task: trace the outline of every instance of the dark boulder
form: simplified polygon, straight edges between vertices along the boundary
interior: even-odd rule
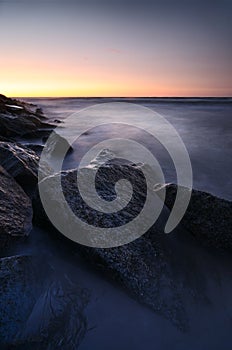
[[[198,262],[194,260],[198,250],[188,230],[184,230],[180,227],[176,232],[169,235],[163,235],[162,225],[156,223],[146,234],[130,243],[119,247],[103,249],[84,246],[75,243],[76,250],[81,253],[85,259],[91,262],[93,266],[101,269],[109,276],[117,281],[137,300],[171,321],[175,326],[184,331],[188,330],[188,304],[194,302],[207,299],[204,288],[204,283],[197,283],[196,278],[205,280],[201,273],[201,269]],[[78,217],[94,226],[110,227],[123,225],[137,214],[143,206],[146,190],[143,177],[138,166],[134,165],[105,165],[100,168],[97,178],[96,185],[99,195],[106,200],[112,200],[115,195],[114,184],[120,177],[129,179],[133,183],[135,195],[131,205],[127,206],[125,211],[114,215],[103,215],[92,210],[84,204],[77,189],[75,170],[63,171],[61,175],[63,193],[65,198],[72,210]],[[38,192],[33,201],[35,225],[45,227],[52,227],[45,213]],[[56,200],[56,181],[57,175],[43,179],[47,187],[47,196],[52,199],[58,217],[65,203]],[[86,178],[92,170],[91,166],[81,170]],[[178,235],[183,235],[184,239],[190,242],[187,248]],[[69,221],[68,217],[64,220],[68,226]]]
[[[1,249],[10,242],[18,237],[18,238],[26,236],[29,234],[32,228],[32,208],[31,201],[22,189],[10,175],[0,166],[0,247]]]
[[[31,134],[35,134],[38,129],[42,130],[50,129],[55,125],[49,124],[44,116],[33,111],[29,104],[16,100],[8,98],[4,95],[0,95],[0,137],[11,138],[17,138]]]

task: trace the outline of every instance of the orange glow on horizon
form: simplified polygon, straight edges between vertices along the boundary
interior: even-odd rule
[[[154,74],[155,78],[142,71],[138,74],[135,70],[131,70],[126,67],[122,70],[117,67],[112,67],[112,69],[102,69],[84,62],[78,66],[65,64],[64,62],[51,63],[32,60],[28,64],[24,61],[17,60],[17,62],[13,59],[9,62],[1,62],[4,68],[1,73],[0,92],[1,93],[10,97],[150,97],[173,97],[177,96],[188,97],[197,96],[201,97],[210,96],[232,96],[232,90],[222,85],[218,87],[215,81],[206,80],[187,76],[180,76],[179,72],[171,72],[165,76],[161,73]]]
[[[37,80],[31,82],[27,81],[21,82],[16,81],[14,82],[1,81],[0,88],[0,93],[1,93],[9,97],[195,97],[205,97],[210,96],[215,97],[232,96],[232,93],[228,93],[228,89],[221,89],[219,94],[219,89],[189,88],[182,87],[174,88],[170,85],[170,87],[166,86],[159,86],[159,84],[149,84],[145,82],[143,85],[134,83],[129,80],[127,84],[122,79],[122,83],[118,82],[112,82],[108,81],[102,82],[94,81],[90,82],[86,81],[80,81],[77,83],[73,81],[60,82],[59,80],[51,82],[44,80]]]

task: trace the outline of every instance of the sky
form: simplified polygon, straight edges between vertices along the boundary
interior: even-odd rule
[[[107,1],[103,0],[44,0],[38,1],[30,0],[0,0],[0,92],[8,96],[26,97],[107,96],[232,96],[232,47],[231,43],[232,31],[231,17],[232,7],[232,0],[208,1],[200,0],[142,0]]]

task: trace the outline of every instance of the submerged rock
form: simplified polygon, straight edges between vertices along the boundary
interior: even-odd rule
[[[0,247],[1,249],[10,241],[18,237],[22,237],[27,236],[30,232],[32,228],[32,208],[31,201],[22,189],[10,175],[0,166]]]
[[[62,275],[55,276],[54,272],[43,257],[19,256],[0,259],[0,343],[1,349],[14,349],[41,350],[56,349],[73,350],[77,349],[83,338],[86,332],[87,324],[84,312],[89,297],[87,291],[74,284],[66,277]]]

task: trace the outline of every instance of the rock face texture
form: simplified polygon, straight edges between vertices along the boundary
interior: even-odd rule
[[[21,145],[13,143],[0,142],[0,165],[5,168],[10,175],[15,178],[18,183],[23,183],[29,186],[30,183],[35,185],[37,181],[37,177],[39,157],[32,151]]]
[[[194,190],[193,189],[190,202],[186,212],[182,220],[182,223],[191,234],[204,245],[212,246],[221,249],[232,250],[232,202],[219,198],[205,192]],[[166,192],[166,198],[165,203],[171,211],[175,200],[177,188],[176,184],[165,184]],[[181,188],[185,191],[189,190],[186,188]]]
[[[195,285],[188,282],[188,272],[180,272],[178,276],[174,273],[177,257],[175,257],[176,251],[170,252],[171,247],[175,247],[175,243],[170,238],[166,240],[160,225],[155,224],[145,235],[130,243],[120,247],[105,249],[89,248],[76,244],[77,251],[81,252],[85,258],[106,272],[112,277],[121,283],[131,295],[142,303],[146,305],[156,312],[168,319],[180,329],[185,331],[188,327],[187,308],[186,300],[204,299],[204,291],[198,290]],[[84,203],[77,189],[75,170],[62,172],[61,179],[64,196],[75,214],[83,220],[94,226],[109,227],[123,225],[137,215],[143,206],[145,198],[146,188],[142,174],[135,166],[127,165],[119,166],[109,165],[100,167],[96,180],[96,186],[99,195],[106,200],[112,200],[116,196],[114,185],[121,177],[132,180],[135,195],[124,211],[113,214],[102,214],[93,210]],[[215,235],[220,241],[220,247],[227,248],[230,237],[228,233],[230,223],[231,203],[219,199],[202,192],[194,191],[193,198],[186,216],[183,220],[183,225],[179,227],[179,231],[188,239],[194,241],[193,234],[197,240],[193,243],[193,247],[198,241],[203,242],[209,233],[211,214],[207,212],[212,204],[217,205],[214,210],[217,212],[221,206],[220,219],[226,221],[223,226],[218,225]],[[34,212],[34,218],[36,225],[44,227],[52,227],[44,211],[37,193],[33,202]],[[57,183],[53,181],[56,176],[43,179],[47,184],[47,195],[52,199],[58,215],[63,208],[63,203],[56,200]],[[167,185],[167,206],[175,201],[175,186]],[[81,170],[86,178],[92,169],[87,167]],[[185,262],[187,267],[190,257],[184,256]],[[177,254],[181,257],[185,254],[181,251]],[[202,217],[198,219],[201,210]],[[195,268],[191,266],[191,273]],[[188,225],[191,219],[193,224]],[[212,243],[216,238],[211,238]],[[195,232],[200,233],[198,237]]]
[[[19,183],[26,192],[28,192],[36,185],[38,181],[38,177],[39,157],[34,151],[27,147],[19,144],[7,142],[0,142],[0,165]],[[49,168],[44,164],[40,170],[44,172],[44,176],[49,173]]]
[[[116,195],[114,184],[121,178],[127,178],[133,185],[133,195],[125,209],[111,214],[106,214],[100,211],[92,209],[82,198],[78,189],[77,182],[77,170],[63,171],[62,174],[62,184],[63,192],[68,203],[74,212],[83,220],[92,225],[100,227],[111,227],[124,225],[137,215],[143,207],[146,197],[146,182],[141,170],[137,166],[106,165],[105,167],[101,167],[96,178],[98,195],[109,201],[115,199]],[[44,178],[44,184],[48,192],[48,198],[54,198],[54,210],[57,210],[57,214],[58,216],[64,203],[60,202],[56,203],[57,191],[56,181],[58,181],[57,175]],[[44,213],[41,206],[39,195],[37,194],[34,199],[34,205],[35,211],[34,220],[38,225],[49,224],[49,222],[42,218]],[[82,168],[80,174],[83,179],[87,179],[92,171],[92,168]],[[95,197],[92,198],[92,193],[87,181],[84,189],[90,202],[94,202]],[[63,215],[66,215],[64,210],[62,210]]]
[[[32,228],[32,208],[31,201],[22,189],[10,175],[0,166],[0,231],[0,247],[2,248],[8,242],[16,237],[22,237],[28,235]]]
[[[96,174],[95,183],[98,196],[109,202],[115,199],[117,195],[115,188],[115,183],[121,179],[127,179],[132,184],[133,194],[127,206],[115,213],[107,214],[102,211],[93,210],[91,202],[94,204],[95,197],[92,198],[91,187],[89,190],[87,179],[84,191],[87,196],[91,206],[84,201],[79,191],[77,183],[77,170],[70,170],[61,172],[61,180],[64,197],[72,210],[79,218],[91,225],[98,227],[112,227],[124,225],[138,215],[145,203],[147,187],[146,182],[140,167],[134,164],[130,165],[110,164],[111,163],[100,166]],[[213,246],[220,249],[231,250],[232,246],[232,202],[216,197],[208,193],[199,191],[193,189],[190,202],[186,212],[181,222],[182,226],[193,235],[195,239],[205,245]],[[176,197],[177,185],[173,184],[167,184],[154,187],[154,194],[159,196],[164,187],[166,191],[165,205],[171,211]],[[48,191],[48,197],[53,199],[57,209],[57,216],[63,206],[62,202],[56,203],[57,193],[57,187],[58,175],[53,175],[43,180],[44,184]],[[38,192],[33,201],[35,209],[34,219],[37,224],[42,226],[50,225],[41,205]],[[88,179],[94,167],[91,166],[80,169],[79,174],[80,178]],[[185,191],[190,191],[186,188],[182,187],[180,189],[184,195]],[[65,209],[63,211],[65,216]]]
[[[55,277],[51,267],[42,258],[27,256],[14,256],[12,257],[0,259],[0,339],[1,349],[32,349],[39,350],[56,349],[73,350],[77,349],[85,334],[87,326],[84,310],[88,302],[89,297],[87,291],[72,283],[63,276]]]

